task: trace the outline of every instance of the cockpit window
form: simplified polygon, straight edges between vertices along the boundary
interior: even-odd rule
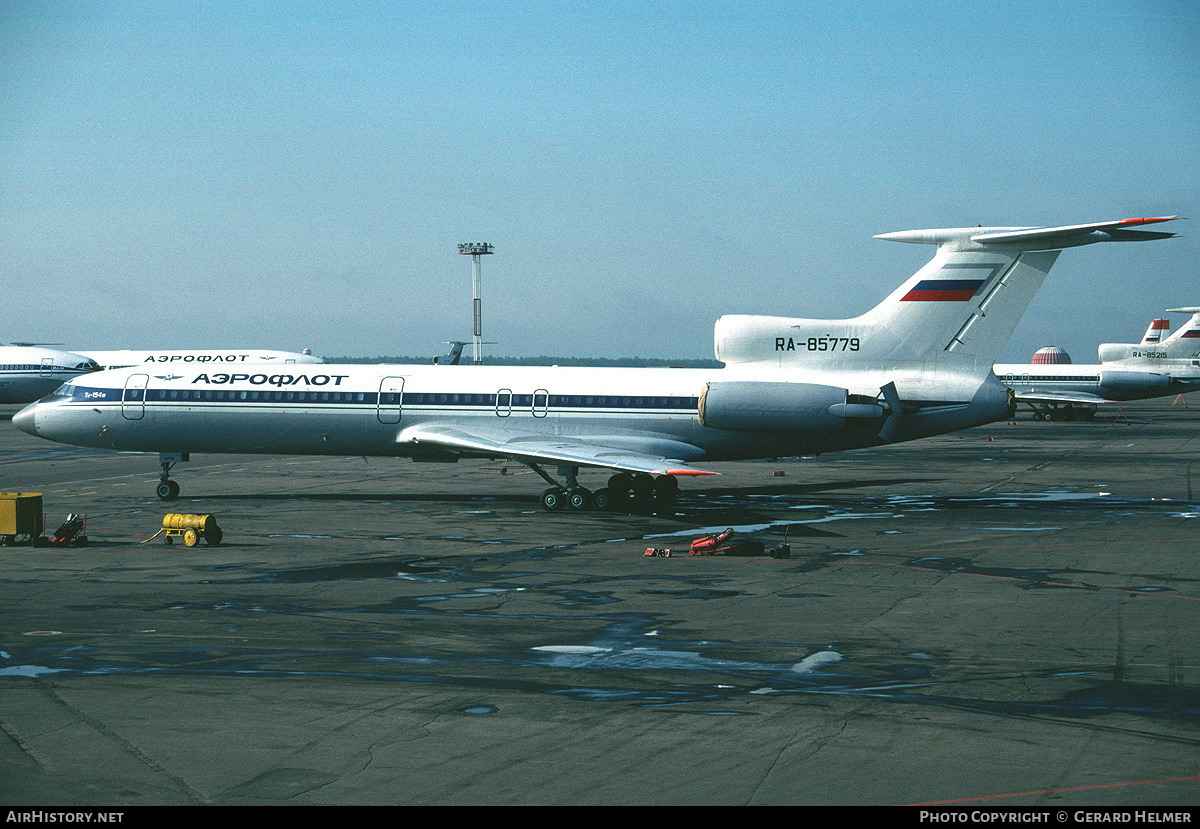
[[[75,386],[71,383],[64,383],[53,392],[51,396],[58,397],[72,397],[75,391]]]
[[[91,371],[97,371],[101,370],[101,366],[94,360],[89,360],[75,365],[75,368]]]

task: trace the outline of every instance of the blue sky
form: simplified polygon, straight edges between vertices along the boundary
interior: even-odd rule
[[[924,227],[1061,224],[1178,213],[1182,239],[1135,245],[1100,245],[1065,251],[1001,358],[1024,362],[1041,345],[1059,345],[1080,362],[1093,362],[1099,341],[1134,341],[1168,307],[1200,304],[1200,255],[1192,226],[1200,217],[1200,5],[1129,1],[1085,3],[801,3],[797,2],[15,3],[0,8],[0,284],[6,312],[0,340],[54,341],[75,348],[228,346],[301,349],[327,355],[436,354],[448,339],[470,339],[471,261],[457,254],[458,242],[490,241],[497,252],[483,261],[484,333],[494,354],[710,357],[713,321],[724,312],[844,318],[867,310],[925,262],[933,249],[874,240],[877,233]]]

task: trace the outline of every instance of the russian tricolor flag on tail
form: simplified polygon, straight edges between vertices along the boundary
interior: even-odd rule
[[[900,301],[922,301],[963,302],[971,300],[976,293],[986,280],[982,279],[961,279],[955,280],[933,279],[920,280],[908,293],[901,297]]]
[[[1200,307],[1181,307],[1167,310],[1174,313],[1187,313],[1193,315],[1176,334],[1163,342],[1168,343],[1175,343],[1187,339],[1200,339]],[[1194,355],[1195,344],[1188,344],[1187,349],[1189,356]]]

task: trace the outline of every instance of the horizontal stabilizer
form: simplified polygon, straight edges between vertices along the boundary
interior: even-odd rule
[[[877,235],[880,240],[922,244],[953,245],[966,247],[981,246],[986,247],[1003,245],[1028,251],[1053,250],[1107,241],[1144,241],[1174,237],[1175,233],[1131,229],[1137,226],[1175,220],[1177,216],[1166,217],[1136,218],[1114,221],[1051,227],[991,228],[985,227],[902,231]]]

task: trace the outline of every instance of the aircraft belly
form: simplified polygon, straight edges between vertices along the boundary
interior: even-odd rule
[[[368,435],[362,411],[313,411],[299,407],[289,408],[225,410],[200,407],[157,409],[148,405],[143,417],[132,420],[125,418],[116,407],[104,413],[97,445],[122,450],[270,454],[327,454],[331,455],[396,454],[390,445],[395,429],[388,431],[380,423],[376,435]]]

